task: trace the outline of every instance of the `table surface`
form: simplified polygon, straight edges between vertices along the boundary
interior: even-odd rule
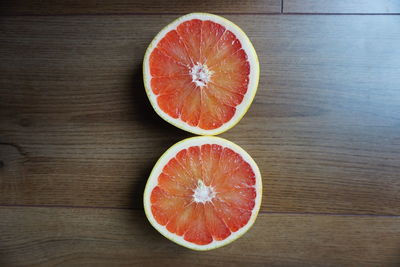
[[[395,0],[334,0],[288,0],[206,1],[194,2],[181,0],[133,2],[128,0],[98,1],[52,1],[4,0],[0,6],[0,265],[117,265],[174,266],[182,264],[216,266],[271,265],[276,266],[400,266],[400,2]],[[165,25],[180,15],[194,11],[205,11],[222,15],[241,26],[251,39],[259,55],[261,70],[259,89],[253,104],[241,122],[222,136],[240,145],[252,155],[261,169],[264,187],[262,207],[256,223],[246,235],[228,246],[208,252],[195,252],[178,246],[164,238],[149,225],[142,209],[142,194],[146,180],[155,161],[169,146],[190,135],[166,123],[154,113],[144,93],[141,70],[144,52],[152,37]]]

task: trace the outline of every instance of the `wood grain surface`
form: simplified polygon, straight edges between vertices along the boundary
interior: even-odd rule
[[[374,14],[381,13],[383,14],[400,13],[400,1],[396,0],[283,0],[283,8],[284,12],[289,13],[365,13]]]
[[[157,32],[178,15],[156,13],[191,12],[190,8],[175,11],[156,7],[152,10],[131,5],[127,12],[109,9],[84,9],[96,4],[85,0],[74,10],[64,6],[62,1],[55,1],[61,6],[39,9],[25,4],[0,15],[0,266],[27,265],[170,265],[195,263],[199,265],[213,265],[330,266],[400,266],[400,52],[400,16],[292,15],[243,14],[259,6],[226,10],[219,6],[213,13],[241,13],[224,15],[241,27],[253,41],[261,62],[261,76],[259,90],[252,106],[241,122],[222,136],[240,145],[251,154],[260,167],[265,191],[260,216],[251,232],[227,247],[202,254],[183,249],[166,240],[149,226],[142,212],[142,194],[147,177],[156,160],[172,144],[190,135],[166,123],[153,112],[144,93],[141,70],[141,63],[146,47]]]
[[[72,0],[68,1],[58,0],[2,0],[0,3],[0,14],[11,15],[43,15],[66,14],[119,14],[136,13],[145,14],[174,13],[206,12],[219,13],[281,13],[281,0],[236,0],[226,1],[204,0],[200,1],[172,0],[167,1],[161,0],[134,1],[130,0],[90,0],[86,1]]]
[[[400,166],[400,104],[399,53],[387,53],[400,45],[399,17],[265,16],[228,16],[244,28],[252,39],[259,54],[262,72],[259,92],[252,107],[241,123],[223,136],[243,146],[259,162],[265,186],[262,210],[364,214],[400,214],[399,180]],[[189,135],[165,123],[152,111],[144,93],[141,74],[141,62],[146,46],[162,25],[174,19],[170,14],[159,17],[151,16],[72,17],[24,17],[8,18],[2,23],[0,77],[2,89],[0,93],[3,171],[0,200],[2,204],[31,204],[130,207],[141,208],[141,201],[132,204],[131,196],[139,196],[151,168],[161,153],[174,143]]]
[[[2,258],[4,265],[29,265],[68,266],[78,263],[87,266],[110,265],[131,265],[152,266],[156,262],[166,266],[186,265],[193,266],[318,266],[344,266],[353,265],[355,261],[361,266],[398,266],[399,256],[400,240],[392,237],[400,235],[400,218],[361,216],[347,216],[262,214],[252,229],[232,245],[215,250],[201,253],[188,250],[173,243],[154,231],[146,221],[144,214],[138,211],[105,209],[47,208],[1,208],[0,212],[5,216],[0,222],[0,229],[8,228],[6,232],[1,232]]]

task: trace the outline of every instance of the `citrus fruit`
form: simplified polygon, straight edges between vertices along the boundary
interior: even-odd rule
[[[236,25],[224,18],[215,15],[203,13],[191,13],[175,20],[160,31],[150,44],[145,54],[143,65],[144,82],[147,94],[154,109],[163,119],[181,129],[200,135],[215,135],[223,132],[234,126],[244,115],[251,104],[257,89],[259,77],[259,64],[257,56],[252,44],[244,32]]]
[[[154,167],[147,182],[144,193],[144,207],[146,215],[151,224],[163,235],[174,242],[191,249],[198,250],[208,250],[223,246],[238,238],[250,228],[256,219],[260,207],[262,190],[261,176],[258,167],[250,155],[234,143],[221,138],[209,136],[199,136],[186,139],[174,145],[163,154]]]

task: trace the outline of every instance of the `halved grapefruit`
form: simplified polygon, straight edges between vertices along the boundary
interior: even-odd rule
[[[262,188],[261,176],[258,167],[250,155],[234,143],[221,138],[209,136],[200,136],[186,139],[175,144],[164,153],[154,167],[147,182],[144,194],[144,207],[146,215],[151,224],[164,236],[180,245],[196,250],[209,250],[228,244],[243,235],[253,224],[256,218],[261,204]]]
[[[257,56],[252,44],[244,32],[236,25],[224,18],[215,15],[203,13],[192,13],[177,19],[163,29],[153,40],[146,51],[143,64],[144,84],[149,99],[154,109],[163,119],[181,129],[200,135],[216,135],[229,129],[239,122],[249,108],[257,90],[259,75],[259,64]]]

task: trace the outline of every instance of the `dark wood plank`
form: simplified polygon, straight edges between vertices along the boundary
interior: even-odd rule
[[[382,13],[387,14],[396,13],[400,13],[400,1],[396,0],[378,0],[380,1],[372,0],[284,0],[283,11],[285,13],[372,13]]]
[[[2,18],[0,27],[0,204],[66,205],[140,208],[143,188],[151,168],[161,153],[174,143],[190,135],[165,123],[152,111],[144,93],[141,74],[141,61],[147,45],[160,28],[176,16],[124,16],[12,17]],[[248,151],[259,164],[263,176],[264,188],[263,211],[282,211],[366,214],[400,214],[400,76],[400,54],[395,52],[400,45],[400,17],[394,16],[227,16],[243,28],[254,42],[260,58],[262,72],[259,91],[251,109],[240,123],[222,136],[236,142]]]
[[[195,252],[179,246],[164,238],[150,226],[142,212],[125,210],[36,208],[0,208],[0,237],[2,265],[48,266],[61,265],[110,265],[173,266],[177,265],[206,266],[255,266],[262,264],[272,266],[398,266],[400,259],[399,253],[400,249],[400,217],[394,217],[297,215],[261,214],[251,230],[235,242],[227,246],[213,251],[203,252]]]
[[[103,14],[150,13],[183,13],[200,12],[223,13],[281,13],[281,0],[255,0],[233,1],[213,1],[209,0],[197,1],[175,0],[170,1],[156,0],[141,1],[119,0],[82,1],[76,0],[70,1],[52,0],[4,0],[0,2],[0,14],[5,15],[49,15],[72,14]]]

